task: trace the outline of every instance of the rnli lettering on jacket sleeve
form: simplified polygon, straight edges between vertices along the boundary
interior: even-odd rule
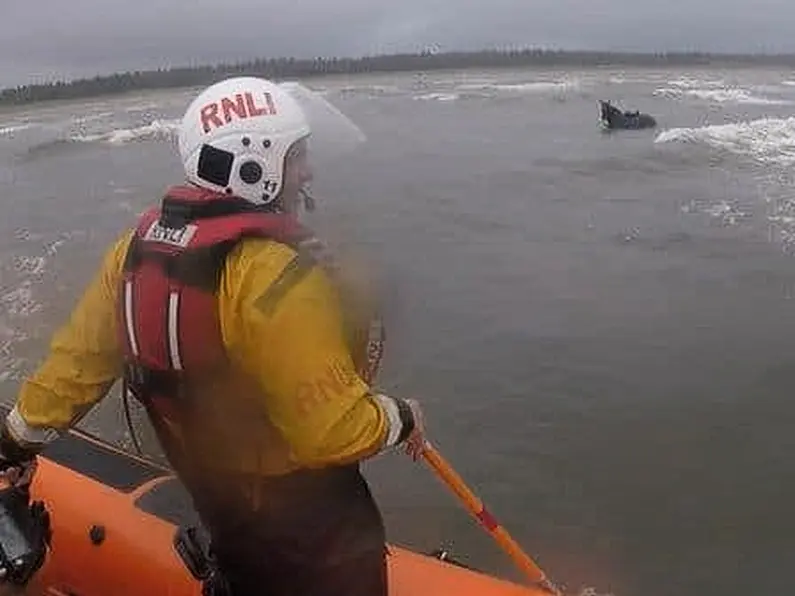
[[[54,335],[47,357],[34,373],[22,383],[17,402],[7,420],[8,427],[15,439],[24,443],[48,442],[77,421],[104,396],[122,372],[122,354],[117,339],[116,307],[121,265],[132,234],[128,231],[114,243],[105,255],[100,269],[88,286],[66,323]]]
[[[326,273],[319,267],[311,267],[300,274],[294,272],[296,255],[289,248],[254,241],[240,247],[237,262],[243,264],[231,274],[227,285],[235,290],[235,295],[221,299],[230,301],[226,311],[239,314],[224,320],[232,357],[262,388],[263,405],[271,419],[287,440],[301,465],[318,466],[355,461],[374,454],[384,447],[389,430],[387,413],[370,394],[370,389],[357,372],[346,341],[339,297]],[[279,261],[289,280],[274,285],[273,263]]]

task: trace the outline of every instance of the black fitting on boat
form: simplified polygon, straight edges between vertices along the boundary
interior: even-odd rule
[[[444,562],[464,568],[471,570],[475,569],[453,558],[451,554],[446,549],[440,548],[429,553],[430,555],[440,561]]]
[[[0,583],[9,583],[20,586],[25,585],[42,566],[46,558],[51,539],[51,529],[49,513],[41,501],[31,502],[28,487],[11,486],[0,490]]]

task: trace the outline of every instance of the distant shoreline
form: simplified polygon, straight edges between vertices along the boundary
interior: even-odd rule
[[[397,72],[527,67],[578,67],[587,68],[610,67],[691,67],[706,66],[730,68],[765,67],[795,68],[795,54],[728,54],[689,52],[645,53],[549,50],[531,49],[527,50],[489,50],[470,52],[449,52],[383,55],[355,58],[323,58],[307,59],[283,58],[251,60],[246,62],[140,71],[132,71],[51,83],[26,85],[0,90],[0,107],[15,106],[47,101],[102,97],[136,91],[182,88],[206,85],[229,76],[252,75],[281,80],[287,78],[308,78],[332,75],[353,75]]]

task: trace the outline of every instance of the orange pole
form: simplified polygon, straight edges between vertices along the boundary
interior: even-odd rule
[[[430,443],[426,443],[421,455],[437,475],[456,495],[467,510],[492,537],[522,571],[526,574],[530,581],[556,596],[562,596],[562,592],[550,581],[544,573],[499,523],[482,502],[467,486],[463,480],[452,467]]]

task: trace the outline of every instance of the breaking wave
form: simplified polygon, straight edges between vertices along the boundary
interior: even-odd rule
[[[117,128],[96,132],[74,132],[70,134],[57,136],[29,146],[22,156],[22,160],[31,160],[77,146],[86,146],[92,144],[103,144],[111,146],[121,146],[136,142],[174,142],[176,138],[179,120],[154,120],[150,123],[131,127]]]
[[[154,120],[150,123],[131,128],[121,128],[99,133],[73,136],[69,139],[78,142],[104,142],[113,145],[118,145],[138,141],[161,140],[170,141],[175,137],[179,124],[179,120]]]
[[[751,121],[690,128],[674,128],[659,132],[654,143],[680,143],[699,144],[711,148],[729,152],[755,161],[764,165],[780,165],[789,166],[795,163],[795,117],[787,118],[764,118]]]
[[[702,101],[721,104],[727,103],[753,105],[789,105],[795,103],[791,100],[779,97],[768,97],[765,93],[787,92],[787,81],[782,82],[780,86],[764,85],[744,87],[729,83],[722,79],[703,79],[695,77],[682,77],[666,81],[665,85],[657,88],[653,91],[653,95],[671,99],[680,99],[691,98]]]
[[[14,135],[14,133],[29,129],[29,128],[33,127],[33,123],[23,123],[21,124],[0,124],[0,138],[7,136],[9,137]]]
[[[759,105],[789,105],[795,103],[790,100],[779,98],[770,98],[755,94],[748,90],[740,88],[703,88],[685,89],[678,87],[663,87],[655,90],[654,95],[672,99],[681,99],[687,97],[715,103],[729,103]]]

